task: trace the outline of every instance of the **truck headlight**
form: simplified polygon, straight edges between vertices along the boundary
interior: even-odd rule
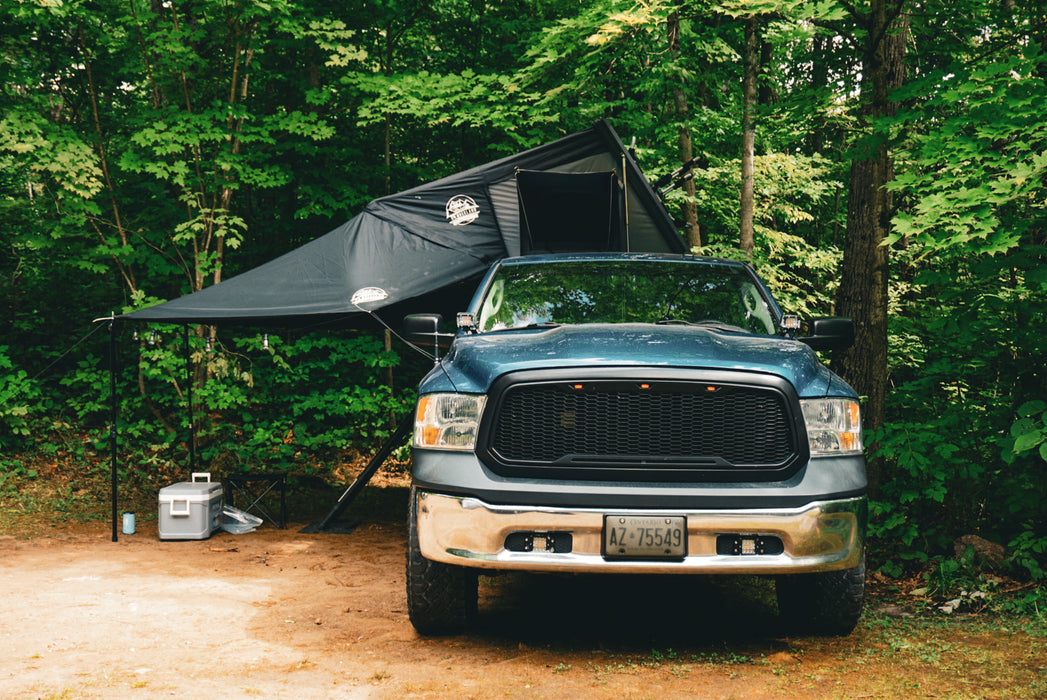
[[[822,456],[861,453],[862,447],[860,411],[858,402],[850,399],[835,398],[831,399],[809,399],[800,401],[812,456]]]
[[[459,450],[474,450],[480,421],[487,396],[448,393],[423,395],[418,402],[416,413],[414,433],[414,446],[424,448]]]

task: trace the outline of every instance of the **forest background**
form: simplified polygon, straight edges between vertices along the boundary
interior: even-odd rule
[[[1047,9],[1022,0],[649,0],[379,0],[340,2],[321,0],[1,0],[0,19],[0,499],[19,504],[40,482],[62,485],[51,502],[106,502],[110,392],[105,334],[92,320],[196,291],[289,251],[351,218],[370,200],[540,144],[608,117],[653,181],[691,162],[690,178],[665,196],[695,252],[750,259],[792,313],[854,317],[858,342],[830,362],[862,394],[873,494],[870,528],[873,566],[889,577],[922,570],[941,588],[960,580],[991,588],[998,574],[1029,582],[1036,603],[1047,566],[1047,219]],[[192,414],[201,464],[220,473],[265,469],[343,482],[409,412],[424,365],[373,331],[192,328],[190,370],[186,370],[182,329],[158,326],[119,335],[119,469],[123,484],[146,494],[184,474]],[[969,551],[954,557],[955,538],[973,533],[1007,548],[986,570]]]

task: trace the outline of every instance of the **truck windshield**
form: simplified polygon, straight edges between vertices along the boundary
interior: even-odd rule
[[[546,325],[598,323],[651,323],[708,325],[731,331],[772,335],[775,331],[772,310],[745,268],[719,264],[632,260],[574,260],[502,266],[487,290],[479,316],[479,330],[485,332]]]

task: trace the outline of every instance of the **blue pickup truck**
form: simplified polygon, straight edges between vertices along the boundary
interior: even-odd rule
[[[799,317],[785,315],[751,266],[733,261],[682,255],[599,253],[538,255],[500,260],[485,275],[444,357],[420,383],[414,430],[407,581],[408,616],[419,633],[440,634],[464,630],[477,611],[477,574],[505,570],[611,573],[754,574],[775,576],[780,613],[796,631],[835,635],[850,634],[862,610],[865,582],[866,477],[858,399],[853,389],[820,362],[814,351],[845,347],[854,340],[850,319],[820,318],[808,321],[804,337]],[[442,318],[426,313],[405,319],[409,338],[438,332]]]

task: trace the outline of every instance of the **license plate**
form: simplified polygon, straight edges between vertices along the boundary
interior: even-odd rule
[[[605,517],[603,536],[603,548],[605,556],[616,558],[651,558],[682,559],[687,554],[686,518],[682,516],[633,516],[609,515]]]

